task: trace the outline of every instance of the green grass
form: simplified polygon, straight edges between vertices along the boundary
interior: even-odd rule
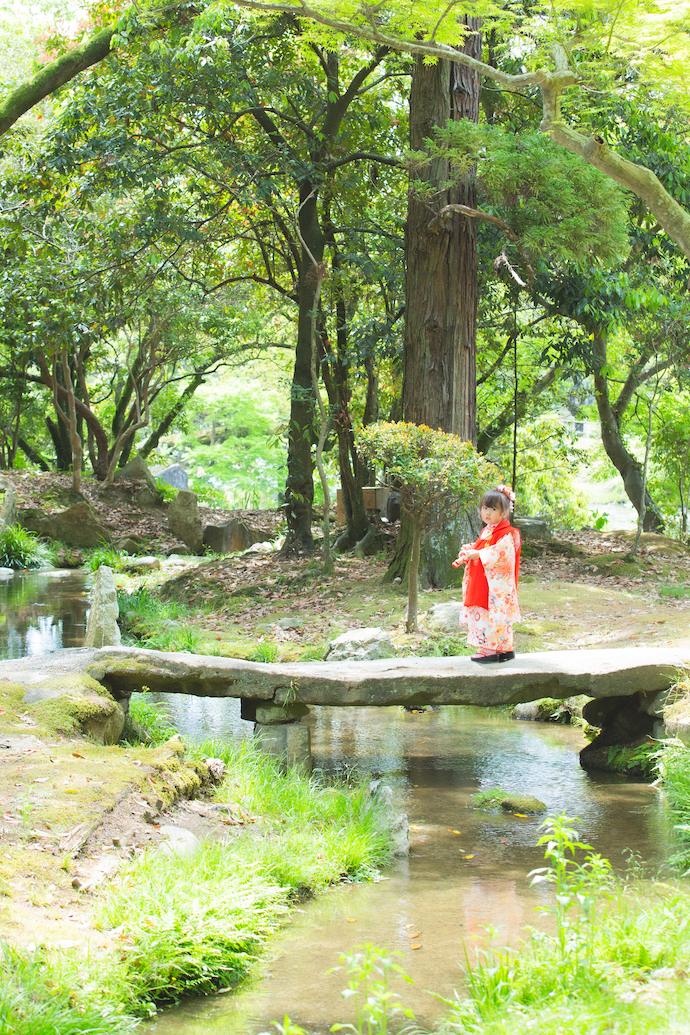
[[[659,770],[672,816],[675,821],[673,829],[676,845],[676,850],[671,862],[683,870],[690,873],[690,748],[678,742],[673,742],[657,752]]]
[[[66,983],[61,985],[43,950],[28,953],[0,941],[0,1034],[5,1035],[131,1035],[138,1025],[132,1017],[118,1016],[107,1006],[99,1008],[87,1002],[76,1005],[72,988]]]
[[[183,651],[197,654],[201,641],[201,633],[188,625],[182,625],[182,620],[189,618],[189,608],[184,604],[171,600],[162,600],[151,592],[145,584],[131,593],[118,591],[118,604],[120,616],[120,623],[124,632],[130,634],[142,646],[150,649],[162,651]]]
[[[31,532],[18,525],[5,527],[0,534],[0,566],[19,570],[37,568],[49,562],[49,552],[46,546]]]
[[[202,843],[195,855],[180,857],[151,852],[135,858],[110,885],[93,909],[98,927],[111,930],[115,949],[86,956],[79,950],[45,950],[49,980],[90,1017],[109,1010],[118,1021],[109,1029],[93,1028],[94,1033],[128,1031],[123,1018],[152,1015],[159,1005],[176,1002],[184,997],[237,986],[264,951],[270,934],[287,921],[291,903],[344,879],[366,879],[389,857],[388,837],[391,815],[386,805],[372,798],[364,784],[325,785],[296,771],[281,772],[280,761],[257,752],[251,744],[234,745],[207,743],[189,750],[192,757],[222,757],[228,772],[216,798],[243,826],[234,826],[227,841]],[[81,1028],[45,1029],[54,1035],[80,1034]],[[0,1035],[15,1029],[0,1026]],[[35,1035],[29,1027],[20,1035]]]
[[[165,711],[165,707],[161,703],[150,700],[149,695],[145,692],[140,694],[134,694],[130,700],[129,708],[120,742],[133,746],[144,746],[155,747],[167,741],[178,732],[171,724]]]
[[[89,552],[85,560],[85,566],[95,573],[102,564],[109,567],[114,571],[120,571],[124,566],[126,559],[122,553],[112,547],[103,545]]]

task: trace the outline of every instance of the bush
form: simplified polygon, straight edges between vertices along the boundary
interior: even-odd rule
[[[48,561],[48,550],[34,534],[17,525],[5,527],[0,536],[0,566],[19,570],[37,568]]]

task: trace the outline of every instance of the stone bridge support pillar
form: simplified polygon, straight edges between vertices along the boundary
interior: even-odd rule
[[[254,735],[255,741],[260,750],[280,758],[286,766],[297,766],[307,773],[311,772],[312,766],[310,727],[300,722],[309,712],[308,706],[300,703],[280,704],[253,699],[241,699],[241,718],[254,722]]]
[[[635,752],[645,745],[664,737],[666,733],[663,717],[665,707],[671,691],[664,690],[656,692],[640,691],[629,696],[606,697],[590,700],[582,710],[583,718],[592,725],[599,728],[600,732],[580,753],[580,763],[584,769],[619,772],[625,771],[632,775],[643,775],[643,770],[635,758]]]

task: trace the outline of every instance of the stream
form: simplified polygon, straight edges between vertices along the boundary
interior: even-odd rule
[[[463,945],[486,944],[488,928],[496,928],[495,944],[516,944],[528,925],[547,927],[549,917],[534,910],[550,901],[550,890],[531,888],[527,872],[543,864],[542,850],[535,847],[542,818],[480,812],[469,807],[472,794],[498,785],[510,792],[536,795],[551,811],[579,817],[581,835],[620,871],[643,862],[650,876],[664,869],[668,836],[657,790],[610,774],[587,775],[579,766],[578,752],[585,742],[579,728],[512,721],[505,712],[463,707],[445,707],[415,715],[398,708],[314,708],[310,717],[315,768],[326,776],[341,776],[354,767],[391,785],[410,822],[411,856],[392,865],[379,883],[338,887],[296,911],[289,926],[271,942],[270,958],[253,984],[238,993],[191,1001],[161,1015],[144,1030],[151,1035],[256,1035],[287,1016],[315,1035],[328,1032],[332,1023],[352,1020],[340,993],[347,983],[342,971],[326,973],[339,965],[339,956],[369,942],[404,954],[399,962],[416,983],[398,988],[420,1023],[432,1021],[444,1009],[429,992],[448,997],[461,985]],[[241,720],[237,701],[197,700],[167,695],[177,727],[189,737],[251,736],[252,725]]]
[[[512,721],[506,712],[462,707],[445,707],[416,714],[397,708],[315,708],[310,715],[315,770],[327,777],[340,777],[355,769],[389,784],[410,822],[411,856],[392,864],[379,882],[339,886],[292,912],[290,924],[271,941],[268,958],[253,981],[238,992],[189,1001],[141,1027],[147,1035],[258,1035],[286,1015],[315,1035],[325,1035],[335,1021],[352,1020],[340,993],[348,982],[343,972],[326,973],[339,965],[340,955],[368,942],[403,954],[398,960],[415,984],[396,986],[420,1023],[431,1022],[444,1008],[432,994],[448,997],[461,985],[464,946],[472,957],[474,944],[485,945],[491,927],[496,945],[516,944],[529,925],[548,927],[549,915],[534,910],[550,901],[549,892],[530,885],[527,873],[543,863],[542,849],[536,848],[541,818],[480,812],[469,807],[472,795],[496,785],[509,792],[536,795],[550,811],[578,817],[581,835],[620,871],[642,862],[649,877],[664,871],[669,836],[657,789],[610,774],[587,774],[579,767],[578,752],[585,742],[579,728]],[[81,644],[85,633],[87,577],[67,572],[40,572],[0,579],[0,658],[10,658]],[[253,724],[241,720],[238,700],[197,698],[171,694],[154,696],[163,701],[174,725],[190,740],[250,738]]]

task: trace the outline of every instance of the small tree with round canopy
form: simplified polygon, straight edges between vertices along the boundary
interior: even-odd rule
[[[357,435],[357,445],[361,456],[371,463],[382,466],[385,483],[400,489],[402,510],[409,515],[413,529],[413,536],[409,572],[408,606],[406,632],[417,631],[418,603],[418,577],[421,542],[425,534],[456,516],[457,512],[475,503],[489,484],[497,481],[498,471],[471,443],[451,434],[433,430],[427,426],[404,422],[377,422],[360,429]]]

